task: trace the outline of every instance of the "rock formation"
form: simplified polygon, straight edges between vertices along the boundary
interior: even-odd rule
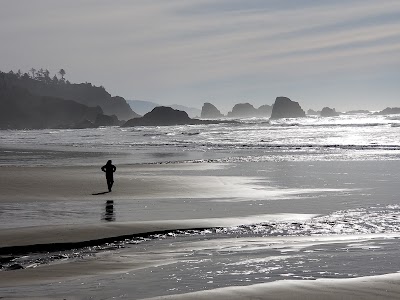
[[[197,108],[191,107],[186,106],[177,104],[173,104],[169,105],[164,105],[170,107],[177,110],[185,111],[188,115],[189,117],[198,118],[201,114],[201,110]],[[157,106],[159,106],[158,104]]]
[[[263,105],[261,106],[257,109],[258,113],[259,116],[262,117],[270,117],[271,115],[272,110],[272,106],[270,105]]]
[[[233,108],[231,112],[228,112],[228,117],[236,118],[245,117],[253,117],[258,115],[257,109],[254,108],[251,104],[247,103],[239,103],[241,104],[236,104]]]
[[[312,109],[310,109],[307,111],[307,115],[318,115],[321,113],[319,112],[318,112]]]
[[[349,111],[348,111],[344,114],[368,114],[372,113],[368,110],[351,110]]]
[[[270,117],[272,109],[272,106],[268,105],[263,105],[261,106],[257,109],[252,105],[248,103],[239,103],[241,104],[236,104],[233,108],[231,112],[228,112],[228,117],[237,118],[242,118],[261,117]]]
[[[201,118],[204,118],[215,119],[223,117],[223,115],[213,104],[209,103],[204,103],[201,112]]]
[[[376,115],[385,115],[396,114],[400,114],[400,107],[394,107],[392,108],[388,107],[383,110],[379,112],[373,113]]]
[[[95,107],[89,107],[74,101],[61,99],[53,97],[41,96],[33,95],[26,90],[16,87],[3,87],[0,87],[0,128],[5,129],[32,129],[55,128],[80,128],[95,127],[94,124],[99,115],[103,115],[103,111],[99,106]]]
[[[290,118],[305,117],[305,113],[302,109],[298,102],[293,101],[286,97],[277,97],[272,109],[271,118],[271,119]]]
[[[31,78],[26,74],[26,76],[19,77],[15,74],[11,73],[6,73],[0,72],[0,81],[7,82],[7,86],[13,86],[28,90],[32,95],[45,96],[67,100],[72,100],[90,107],[95,107],[100,106],[106,115],[116,115],[119,119],[126,120],[135,117],[140,116],[133,111],[123,97],[113,97],[106,91],[104,87],[96,87],[89,83],[74,84],[61,81],[54,82],[50,80]]]
[[[150,112],[146,114],[140,118],[134,118],[127,121],[122,127],[147,126],[159,126],[182,125],[189,125],[208,124],[231,123],[236,123],[233,121],[203,120],[195,119],[191,119],[186,112],[173,109],[169,107],[160,106],[155,108]]]
[[[324,107],[321,111],[320,116],[323,117],[332,117],[337,116],[340,114],[336,112],[335,108]]]
[[[117,126],[122,125],[121,121],[114,115],[111,116],[102,114],[98,114],[94,123],[96,127],[101,126]]]

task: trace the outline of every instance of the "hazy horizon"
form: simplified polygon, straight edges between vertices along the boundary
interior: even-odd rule
[[[111,94],[130,99],[150,101],[165,105],[178,104],[200,108],[204,102],[210,102],[226,113],[237,103],[249,102],[256,107],[266,104],[272,104],[277,96],[286,96],[300,103],[304,110],[311,108],[317,110],[325,106],[333,107],[340,111],[356,109],[380,110],[390,106],[399,106],[400,28],[400,2],[391,0],[377,1],[334,1],[315,3],[306,0],[290,1],[185,0],[161,1],[71,1],[65,2],[48,0],[22,1],[1,0],[0,5],[1,71],[20,70],[27,72],[31,67],[49,69],[53,75],[61,68],[66,70],[66,78],[72,82],[90,82],[96,85],[103,85]]]

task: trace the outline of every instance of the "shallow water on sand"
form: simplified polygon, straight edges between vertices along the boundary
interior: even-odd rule
[[[126,264],[140,261],[148,266],[143,268],[119,271],[117,270],[108,275],[100,274],[94,277],[71,279],[61,279],[49,284],[19,286],[18,296],[31,296],[51,295],[57,297],[75,296],[81,299],[112,299],[116,298],[137,299],[163,295],[168,295],[229,286],[249,285],[287,279],[310,280],[321,278],[351,278],[399,272],[400,268],[397,263],[400,244],[400,234],[385,234],[368,235],[277,236],[273,237],[253,236],[220,236],[210,235],[169,237],[128,245],[125,249],[110,250],[97,254],[97,260]],[[0,288],[2,295],[7,296],[13,295],[14,289]]]

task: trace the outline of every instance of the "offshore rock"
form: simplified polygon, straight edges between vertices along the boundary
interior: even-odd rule
[[[110,115],[98,114],[96,118],[95,123],[94,123],[96,127],[101,126],[119,126],[121,125],[121,121],[115,115],[109,116]]]
[[[155,107],[152,111],[146,114],[140,118],[134,118],[129,120],[123,125],[124,127],[137,126],[156,126],[175,125],[179,125],[190,124],[191,120],[186,112],[178,110],[174,110],[174,109],[170,107],[158,106],[160,107]]]
[[[335,108],[324,107],[321,111],[320,116],[323,117],[332,117],[340,115],[338,114],[340,113],[336,112]]]
[[[321,113],[319,112],[318,112],[312,109],[310,109],[307,111],[307,115],[318,115]]]
[[[261,106],[257,109],[258,113],[259,116],[262,117],[270,117],[271,115],[272,110],[272,106],[270,105],[263,105]]]
[[[396,114],[400,114],[400,107],[394,107],[392,108],[388,107],[383,110],[379,112],[376,112],[375,115],[383,115]]]
[[[368,110],[351,110],[349,111],[348,111],[344,114],[368,114],[372,113]]]
[[[236,104],[233,108],[231,112],[228,112],[228,117],[238,118],[243,117],[251,117],[258,116],[258,112],[251,104],[247,103],[239,103],[241,104]]]
[[[146,114],[140,118],[134,118],[127,121],[122,127],[147,126],[161,126],[184,125],[212,124],[229,123],[236,123],[235,121],[231,121],[223,120],[225,121],[211,120],[207,120],[191,119],[186,112],[178,110],[168,107],[161,106],[155,108],[150,112]]]
[[[224,116],[213,104],[206,102],[205,104],[204,102],[201,112],[201,118],[209,118],[211,119],[220,118]]]
[[[301,107],[298,102],[293,101],[286,97],[277,97],[272,109],[271,119],[290,118],[305,117],[305,113],[303,109]]]

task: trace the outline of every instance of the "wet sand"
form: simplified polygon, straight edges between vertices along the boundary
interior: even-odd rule
[[[153,300],[167,300],[171,299],[182,300],[204,300],[208,299],[227,300],[255,299],[288,300],[317,300],[324,299],[333,300],[340,299],[344,300],[357,299],[400,299],[400,273],[377,276],[365,277],[349,279],[319,279],[311,281],[300,280],[296,281],[292,280],[278,281],[264,284],[260,284],[240,287],[230,287],[224,288],[185,294],[151,298]]]
[[[98,167],[1,167],[0,178],[1,186],[0,203],[8,203],[25,205],[39,202],[45,211],[47,204],[97,201],[98,198],[130,201],[134,198],[146,199],[151,202],[157,199],[179,198],[206,199],[213,198],[257,197],[265,193],[255,183],[255,178],[230,176],[210,176],[209,171],[224,167],[217,164],[210,165],[200,164],[165,166],[152,165],[118,166],[113,193],[102,193],[106,185],[104,176]],[[1,228],[0,233],[0,254],[6,255],[36,251],[54,251],[102,244],[127,238],[177,230],[232,226],[239,224],[252,224],[268,220],[308,219],[314,215],[269,214],[252,215],[241,217],[222,217],[210,218],[207,214],[197,213],[198,219],[178,219],[185,216],[185,212],[177,216],[175,209],[150,216],[148,221],[126,222],[102,222],[83,224],[70,224],[37,226],[26,226],[14,228]],[[56,281],[61,278],[92,275],[135,268],[139,265],[147,266],[152,263],[133,263],[96,260],[82,262],[45,266],[35,269],[30,269],[7,272],[0,272],[0,286],[22,285],[27,283]],[[200,172],[202,176],[194,175],[181,175],[182,170]],[[29,217],[22,215],[27,221],[19,220],[29,225]],[[163,175],[164,170],[168,172],[168,176]],[[262,212],[256,207],[255,212]]]
[[[100,198],[110,198],[114,200],[142,198],[154,199],[163,198],[214,198],[247,197],[256,197],[263,194],[263,192],[258,193],[256,188],[257,178],[236,176],[211,176],[207,172],[224,168],[223,164],[179,164],[177,165],[122,165],[118,167],[114,176],[115,180],[112,193],[108,193],[105,176],[98,166],[82,167],[0,167],[0,202],[10,202],[15,201],[19,202],[30,201],[94,200]]]
[[[98,167],[0,167],[0,203],[42,203],[96,201],[97,198],[130,201],[134,198],[146,199],[151,202],[156,199],[216,199],[230,201],[240,201],[261,198],[269,200],[282,199],[288,195],[296,195],[299,191],[278,192],[258,185],[259,178],[232,176],[215,176],[209,171],[225,167],[221,165],[192,164],[168,166],[149,165],[119,166],[113,193],[104,193],[106,189],[105,178]],[[179,229],[202,228],[247,224],[278,218],[291,219],[291,215],[266,214],[267,210],[255,208],[252,214],[241,211],[243,217],[239,219],[228,212],[226,218],[222,218],[222,213],[217,218],[210,218],[204,211],[197,214],[199,218],[185,219],[188,213],[176,211],[175,207],[170,211],[162,211],[148,219],[135,222],[124,222],[85,224],[69,224],[46,226],[32,226],[20,228],[0,228],[0,250],[6,248],[25,251],[37,245],[44,245],[48,248],[58,244],[75,244],[103,240],[154,232],[161,232]],[[241,287],[231,287],[177,296],[163,297],[157,299],[319,299],[398,299],[400,295],[400,274],[367,278],[306,281],[284,281]],[[0,287],[17,287],[32,284],[40,284],[62,280],[68,277],[75,278],[117,273],[126,270],[146,268],[155,264],[162,264],[162,261],[134,261],[100,256],[92,259],[10,272],[0,272]],[[86,299],[82,296],[66,294],[65,299]],[[60,299],[59,295],[53,298],[44,296],[36,299]],[[4,299],[19,299],[17,296]],[[254,215],[254,211],[259,211],[259,215]],[[67,282],[63,289],[68,290]],[[229,207],[232,203],[223,203]],[[313,216],[304,214],[304,218]],[[174,216],[182,220],[173,220]],[[313,193],[309,189],[305,193]]]

